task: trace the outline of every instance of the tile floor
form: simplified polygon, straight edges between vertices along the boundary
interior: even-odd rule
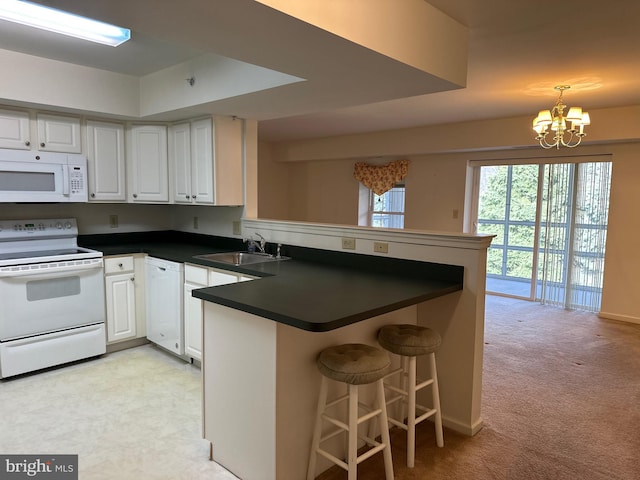
[[[217,464],[208,460],[209,445],[201,436],[201,393],[199,369],[149,344],[143,346],[109,354],[99,358],[37,373],[0,381],[0,454],[79,454],[79,478],[83,480],[142,479],[237,480],[235,476]]]

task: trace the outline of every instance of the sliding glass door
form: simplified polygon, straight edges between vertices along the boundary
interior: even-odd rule
[[[487,275],[487,290],[508,295],[530,299],[534,294],[533,281],[535,277],[536,231],[539,167],[535,165],[502,165],[481,167],[477,227],[478,233],[496,235],[488,252]]]
[[[600,307],[606,236],[611,162],[587,162],[583,163],[507,165],[486,165],[479,168],[477,232],[496,235],[488,252],[487,275],[487,292],[523,298],[566,307],[596,311]]]
[[[540,240],[540,257],[536,298],[543,303],[552,304],[572,309],[598,311],[601,303],[603,269],[608,217],[611,162],[545,165]]]

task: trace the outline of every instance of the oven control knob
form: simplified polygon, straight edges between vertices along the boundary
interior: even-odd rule
[[[41,222],[38,226],[38,229],[42,231],[43,230],[45,230],[45,225],[42,223]]]
[[[56,228],[58,229],[62,229],[62,223],[58,222],[56,224]]]
[[[67,229],[71,229],[72,228],[72,224],[70,222],[66,222],[64,226],[66,230]]]

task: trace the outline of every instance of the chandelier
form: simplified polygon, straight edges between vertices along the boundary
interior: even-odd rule
[[[573,148],[580,144],[581,140],[585,136],[584,129],[585,125],[590,125],[590,118],[588,112],[583,112],[581,107],[571,107],[565,116],[564,110],[568,107],[563,103],[563,92],[571,87],[568,85],[559,85],[554,87],[560,94],[552,110],[541,110],[538,115],[533,121],[533,130],[538,134],[535,138],[543,148],[548,149],[555,147],[558,149],[562,146]],[[551,141],[548,140],[548,134],[554,132]],[[570,128],[566,125],[570,121]]]

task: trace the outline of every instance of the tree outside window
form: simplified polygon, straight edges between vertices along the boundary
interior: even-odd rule
[[[370,191],[370,225],[374,227],[393,228],[404,229],[405,199],[405,184],[399,184],[380,196]]]

